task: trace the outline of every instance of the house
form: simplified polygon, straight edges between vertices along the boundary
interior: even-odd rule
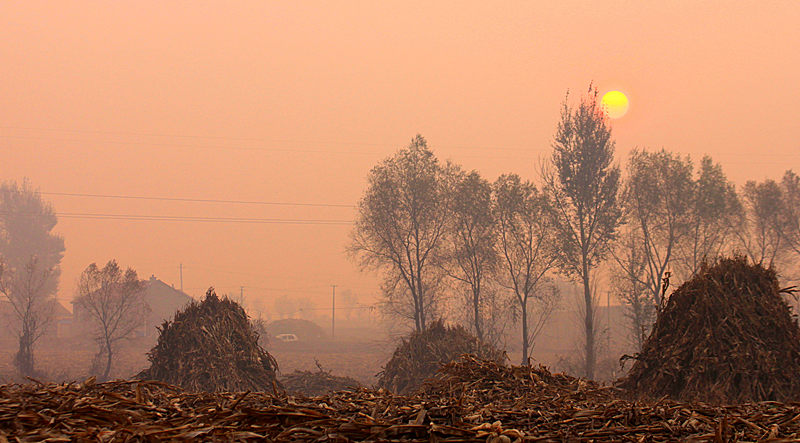
[[[158,335],[156,327],[161,325],[165,320],[172,320],[176,312],[184,308],[192,299],[189,295],[158,279],[152,275],[146,283],[145,296],[145,301],[150,309],[143,326],[142,336]]]
[[[148,280],[144,281],[144,301],[149,309],[142,323],[142,327],[137,332],[137,336],[157,336],[158,332],[156,327],[161,325],[165,320],[171,320],[176,312],[188,304],[192,299],[189,295],[158,279],[152,275]],[[76,325],[84,325],[83,329],[85,332],[85,325],[91,324],[89,314],[73,301],[73,316]]]
[[[69,330],[72,319],[72,315],[64,305],[53,297],[49,302],[47,308],[47,312],[51,316],[42,335],[45,338],[62,337]],[[15,328],[20,324],[16,313],[11,303],[6,298],[0,299],[0,324],[4,325],[0,329],[0,338],[16,338]]]

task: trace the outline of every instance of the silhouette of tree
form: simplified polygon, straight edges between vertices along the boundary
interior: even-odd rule
[[[628,166],[628,179],[624,187],[623,200],[626,222],[635,226],[631,233],[637,235],[643,255],[645,267],[641,283],[648,289],[652,303],[656,306],[661,306],[661,295],[662,279],[669,270],[679,245],[688,237],[692,219],[692,196],[695,190],[695,186],[692,175],[693,169],[690,158],[682,158],[663,149],[656,152],[649,152],[642,150],[634,150],[631,154]],[[627,274],[631,276],[638,274],[631,269]]]
[[[629,321],[629,340],[636,350],[640,351],[654,320],[656,308],[652,298],[652,294],[644,282],[647,281],[647,261],[641,234],[637,232],[638,228],[635,224],[626,224],[623,229],[618,240],[617,246],[613,251],[616,264],[611,271],[611,291],[625,306],[625,316]]]
[[[144,283],[138,279],[136,271],[130,268],[123,272],[115,260],[111,260],[102,269],[93,263],[84,270],[80,277],[74,305],[87,314],[93,323],[95,334],[94,338],[99,347],[92,370],[99,371],[103,366],[101,380],[107,380],[112,364],[117,344],[122,340],[131,338],[137,329],[143,325],[145,316],[149,310],[144,298]],[[101,361],[105,356],[105,362]]]
[[[19,347],[14,359],[15,367],[24,375],[34,375],[34,349],[36,343],[45,331],[51,320],[60,271],[60,263],[65,249],[63,238],[51,232],[57,223],[57,218],[50,204],[42,199],[40,193],[26,180],[20,185],[15,182],[4,182],[0,187],[0,256],[3,268],[0,290],[13,307],[14,319],[12,326],[18,337]]]
[[[588,92],[576,108],[570,108],[565,97],[553,145],[554,151],[549,162],[542,166],[542,176],[545,194],[553,211],[554,229],[553,235],[559,242],[558,252],[560,268],[566,275],[576,277],[584,284],[584,348],[585,376],[591,379],[594,375],[597,349],[596,331],[593,315],[594,311],[590,272],[605,258],[620,222],[621,212],[617,197],[620,184],[620,168],[613,165],[614,147],[607,115],[599,102],[597,89],[590,85]]]
[[[440,270],[441,256],[448,220],[448,198],[445,167],[440,164],[422,136],[418,134],[408,146],[380,163],[371,170],[368,177],[368,187],[358,205],[358,214],[348,252],[358,258],[362,267],[384,270],[385,276],[383,288],[387,301],[387,308],[392,313],[412,320],[416,331],[424,330],[436,304],[442,277]]]
[[[779,184],[770,178],[762,182],[748,181],[741,192],[744,210],[740,214],[738,227],[736,231],[739,244],[754,263],[769,267],[776,267],[788,247],[784,234],[785,230],[784,222],[787,209],[782,190]]]
[[[452,223],[447,244],[448,250],[446,255],[450,258],[445,268],[449,276],[456,281],[463,294],[470,313],[470,321],[477,337],[482,341],[487,341],[487,328],[491,328],[493,322],[486,318],[487,309],[495,303],[487,298],[497,296],[497,291],[488,290],[489,280],[496,268],[498,260],[498,255],[495,245],[497,238],[497,228],[492,206],[492,185],[475,171],[468,173],[459,170],[453,177],[451,205],[451,215]]]
[[[784,175],[781,182],[781,187],[783,192],[785,205],[782,219],[779,223],[781,234],[788,248],[800,257],[800,177],[791,170],[787,170]]]
[[[498,248],[502,263],[502,271],[497,274],[500,284],[512,291],[522,323],[522,364],[527,364],[529,353],[535,343],[535,338],[541,331],[556,305],[560,295],[552,280],[547,275],[555,266],[557,258],[554,250],[553,231],[546,200],[530,182],[524,182],[515,174],[500,176],[494,186],[494,210],[497,221],[499,234]],[[531,322],[529,317],[534,311],[538,312]]]
[[[691,202],[688,231],[684,240],[678,244],[676,260],[676,270],[680,272],[682,280],[688,280],[697,272],[704,261],[713,259],[723,253],[730,244],[736,228],[737,218],[742,209],[735,187],[726,177],[720,165],[714,163],[709,156],[704,156],[698,169],[693,192],[690,196]]]

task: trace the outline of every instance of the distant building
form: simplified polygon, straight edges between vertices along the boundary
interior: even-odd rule
[[[46,327],[42,337],[60,337],[67,333],[70,327],[72,320],[72,315],[66,307],[53,297],[50,303],[49,309],[52,315],[51,320]],[[16,313],[11,303],[6,299],[0,299],[0,337],[5,338],[16,338],[14,329],[14,325],[19,321]]]
[[[137,333],[140,336],[157,336],[158,332],[156,327],[161,325],[165,320],[171,320],[176,312],[186,306],[192,299],[189,295],[158,279],[152,275],[145,283],[144,300],[150,310],[144,319],[141,328]],[[83,311],[73,300],[73,314],[74,320],[77,325],[85,325],[90,324],[90,318],[87,312]]]
[[[172,320],[176,312],[184,308],[192,299],[189,295],[158,279],[154,275],[146,282],[145,297],[145,301],[150,309],[143,326],[143,335],[147,336],[159,334],[155,327],[160,325],[166,320]]]
[[[60,301],[54,299],[52,303],[53,304],[52,313],[52,327],[54,328],[53,332],[60,338],[68,335],[72,329],[73,315]]]

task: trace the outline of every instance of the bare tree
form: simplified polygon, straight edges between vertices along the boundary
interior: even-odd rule
[[[554,229],[552,235],[560,242],[558,247],[560,268],[566,275],[576,277],[583,283],[584,291],[583,298],[585,306],[584,327],[585,377],[593,378],[596,361],[595,325],[592,313],[594,309],[589,274],[605,257],[620,221],[621,213],[617,200],[620,181],[620,168],[613,165],[614,147],[607,115],[598,101],[598,91],[590,85],[588,92],[575,109],[570,108],[565,99],[553,144],[554,151],[550,162],[541,168],[545,194],[554,213]]]
[[[662,280],[668,271],[677,247],[688,236],[691,218],[692,198],[694,187],[691,162],[688,157],[683,159],[663,149],[653,153],[641,150],[634,150],[631,154],[628,167],[629,177],[625,186],[623,201],[627,222],[635,226],[629,235],[637,235],[644,256],[645,266],[644,279],[638,282],[647,288],[655,306],[661,306]],[[629,277],[640,275],[635,268],[624,272]],[[619,265],[629,262],[617,260]],[[640,263],[629,263],[636,268]]]
[[[639,352],[650,329],[655,316],[656,306],[646,285],[647,261],[643,248],[642,235],[636,232],[637,226],[628,224],[622,232],[613,254],[617,265],[611,270],[611,288],[613,293],[625,306],[625,316],[629,321],[629,340]]]
[[[456,281],[463,294],[470,311],[470,323],[478,338],[485,342],[487,338],[487,330],[493,323],[488,322],[484,311],[490,306],[497,306],[491,298],[497,295],[496,291],[487,290],[489,278],[494,271],[497,264],[498,255],[495,246],[497,231],[492,206],[492,185],[475,171],[468,173],[459,171],[453,178],[451,205],[452,213],[452,225],[447,245],[450,249],[446,255],[451,258],[445,265],[445,270],[450,277]]]
[[[688,231],[683,241],[677,243],[676,258],[676,269],[684,280],[691,278],[699,269],[702,263],[723,253],[735,231],[737,217],[743,210],[734,186],[726,177],[720,165],[714,163],[709,156],[704,156],[698,169],[693,192],[690,197],[691,204],[690,209],[691,215],[688,220]]]
[[[744,210],[740,215],[738,228],[736,234],[740,245],[751,260],[755,263],[770,267],[775,267],[786,251],[787,245],[782,234],[784,230],[783,223],[785,219],[786,208],[783,193],[780,186],[773,180],[769,179],[762,182],[748,181],[743,188],[742,195]]]
[[[109,374],[117,344],[122,340],[130,338],[143,323],[145,315],[149,309],[144,298],[144,283],[138,279],[136,271],[130,268],[123,272],[115,260],[111,260],[102,269],[93,263],[82,272],[79,280],[75,302],[75,307],[85,312],[94,324],[95,332],[94,338],[98,344],[99,348],[95,361],[94,370],[100,370],[101,360],[105,357],[104,367],[101,379],[106,380]]]
[[[494,185],[494,210],[499,232],[499,253],[502,262],[498,280],[501,284],[512,291],[522,323],[522,364],[527,364],[529,353],[558,300],[559,292],[547,274],[555,267],[557,257],[554,252],[553,233],[545,198],[541,195],[533,184],[521,180],[519,176],[512,174],[501,176]],[[538,312],[531,323],[529,316],[532,312]]]
[[[507,289],[497,282],[496,272],[491,279],[487,279],[481,289],[481,301],[480,311],[483,327],[483,341],[499,348],[506,348],[507,330],[514,324],[508,319],[515,319],[518,313],[516,298],[507,296]],[[529,334],[529,343],[533,343],[538,334]],[[528,319],[538,319],[536,311],[528,315]],[[463,316],[470,320],[475,313],[470,312]],[[467,311],[473,311],[468,307]]]
[[[785,172],[780,185],[784,198],[784,211],[782,215],[782,220],[779,221],[780,231],[782,237],[788,249],[792,250],[800,259],[800,177],[791,170]]]
[[[442,167],[422,136],[418,134],[408,146],[380,163],[371,170],[368,179],[368,187],[358,206],[358,214],[353,232],[349,252],[358,258],[362,267],[383,270],[385,275],[384,288],[387,304],[393,312],[409,318],[417,331],[425,329],[431,309],[435,306],[438,294],[435,287],[441,283],[440,260],[448,222],[447,168]]]
[[[739,203],[733,185],[727,181],[720,166],[714,164],[708,156],[704,157],[695,180],[693,167],[689,157],[682,158],[663,149],[656,152],[634,150],[631,154],[623,196],[624,218],[628,228],[613,254],[618,268],[611,272],[614,291],[627,307],[626,316],[632,321],[631,340],[638,348],[650,329],[656,307],[661,305],[663,279],[671,269],[678,269],[683,278],[689,278],[698,270],[703,260],[719,255],[732,232]],[[643,289],[647,299],[641,299]]]
[[[40,193],[26,180],[20,185],[14,182],[3,183],[0,187],[0,255],[3,265],[3,276],[0,289],[13,308],[15,318],[12,326],[19,340],[19,348],[14,360],[16,368],[24,375],[32,375],[34,371],[34,347],[51,320],[60,270],[59,266],[64,250],[64,239],[51,232],[57,222],[57,218],[50,204],[42,200]]]
[[[9,273],[5,268],[5,264],[0,263],[0,293],[6,297],[12,307],[14,315],[13,328],[17,334],[19,347],[14,359],[14,365],[21,374],[28,376],[34,374],[34,349],[36,344],[51,323],[55,299],[52,295],[48,295],[45,289],[50,282],[53,273],[52,269],[43,269],[35,256],[21,269],[15,269]]]
[[[410,290],[405,280],[399,275],[394,278],[387,274],[384,275],[384,279],[381,285],[381,290],[384,300],[377,304],[384,314],[395,319],[407,320],[404,325],[399,325],[395,329],[403,334],[409,332],[406,326],[410,326],[412,330],[416,330],[418,324],[417,319],[422,311],[425,319],[443,318],[448,307],[443,301],[450,288],[450,282],[439,263],[433,265],[423,277],[423,284],[425,297],[419,301]],[[426,320],[426,325],[430,322]]]

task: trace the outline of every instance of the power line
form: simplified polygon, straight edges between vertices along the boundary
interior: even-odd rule
[[[288,224],[329,225],[351,225],[352,221],[347,220],[325,219],[284,219],[262,218],[224,217],[205,217],[158,215],[118,214],[88,213],[54,213],[57,217],[79,219],[110,220],[147,221],[168,221],[191,222],[230,223],[276,224]],[[1,212],[0,215],[18,215],[34,217],[47,215],[48,214],[18,213]]]
[[[313,207],[330,207],[355,208],[355,205],[343,204],[339,204],[291,202],[279,202],[257,201],[214,199],[201,199],[193,198],[171,197],[138,196],[132,195],[91,194],[83,193],[48,192],[39,192],[43,195],[48,195],[78,197],[102,198],[117,199],[151,200],[158,201],[196,202],[205,203],[218,203],[252,205],[294,206]]]

